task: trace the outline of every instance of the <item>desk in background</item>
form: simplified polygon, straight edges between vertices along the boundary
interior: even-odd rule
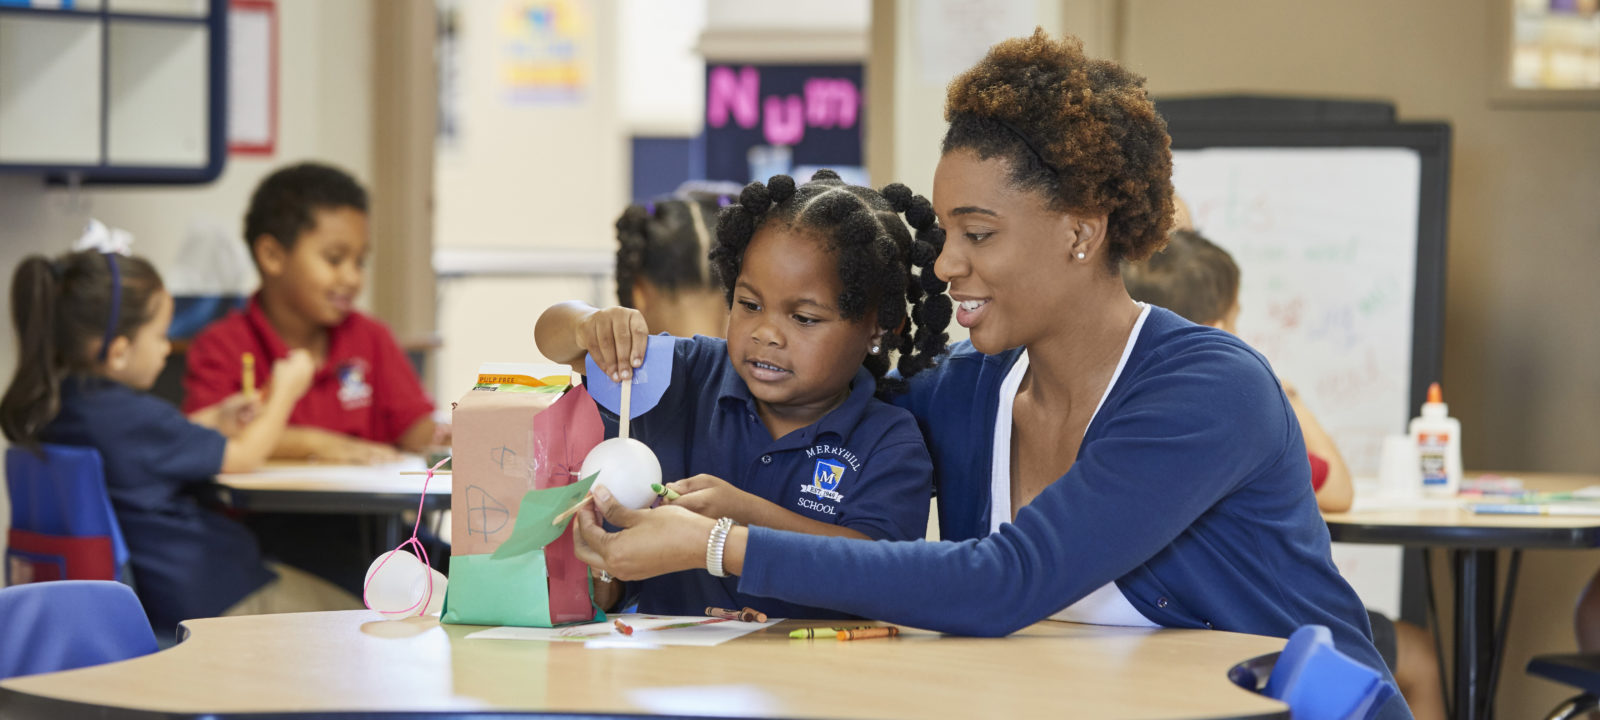
[[[415,714],[521,712],[560,714],[856,718],[1090,717],[1149,718],[1288,718],[1284,705],[1231,684],[1226,673],[1238,661],[1283,649],[1283,639],[1204,630],[1150,630],[1042,622],[1004,639],[949,637],[911,629],[897,639],[848,642],[789,640],[788,629],[824,623],[783,623],[717,647],[591,649],[577,643],[463,639],[480,627],[439,625],[433,618],[384,622],[374,611],[354,611],[207,619],[184,622],[186,639],[172,649],[122,663],[0,681],[0,716],[21,720],[73,713],[103,718],[225,716],[249,713],[411,712]]]
[[[360,522],[361,557],[373,557],[396,546],[409,534],[411,528],[401,514],[416,511],[420,504],[423,511],[448,510],[451,502],[452,477],[448,474],[436,475],[427,482],[426,497],[422,497],[425,475],[402,475],[427,469],[420,457],[409,457],[400,463],[366,466],[272,463],[255,472],[218,475],[212,490],[217,501],[225,507],[255,513],[305,513],[355,515]]]
[[[216,495],[219,501],[231,508],[255,512],[390,514],[417,509],[423,490],[424,475],[403,475],[402,472],[421,472],[427,468],[420,458],[412,457],[398,463],[367,466],[272,463],[255,472],[217,475]],[[427,482],[427,497],[422,500],[423,510],[449,509],[452,475],[442,473]]]
[[[1490,717],[1521,553],[1524,549],[1586,549],[1600,547],[1600,517],[1499,515],[1476,515],[1465,505],[1433,503],[1427,506],[1385,508],[1369,506],[1348,512],[1325,515],[1332,540],[1339,542],[1441,547],[1450,550],[1454,582],[1454,678],[1451,690],[1454,718],[1472,720]],[[1600,483],[1600,477],[1593,476],[1505,473],[1523,478],[1526,489],[1545,492],[1565,492]],[[1498,550],[1512,550],[1500,622],[1497,627],[1495,602],[1497,554]]]

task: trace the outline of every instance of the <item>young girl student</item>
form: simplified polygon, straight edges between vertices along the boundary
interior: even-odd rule
[[[174,304],[153,267],[141,258],[85,250],[52,260],[37,255],[25,259],[14,274],[11,303],[20,343],[16,373],[0,404],[0,428],[13,444],[36,451],[42,443],[93,447],[102,455],[107,490],[129,550],[136,590],[156,630],[169,633],[182,620],[220,615],[360,607],[359,602],[330,585],[287,566],[264,563],[254,538],[242,525],[201,507],[192,490],[219,472],[251,471],[265,461],[286,425],[289,412],[312,381],[311,358],[302,351],[274,364],[264,402],[233,401],[195,418],[218,429],[191,422],[173,406],[146,393],[162,369],[171,347],[167,337]]]
[[[731,195],[700,191],[693,191],[643,204],[629,205],[615,223],[618,243],[615,268],[619,305],[640,311],[650,332],[686,337],[698,334],[720,337],[725,330],[729,308],[711,273],[708,257],[720,208],[737,198]]]
[[[941,354],[952,309],[930,267],[937,254],[929,235],[937,232],[929,203],[898,184],[878,191],[844,184],[833,172],[821,171],[804,187],[783,175],[745,187],[738,204],[721,213],[710,263],[731,308],[725,341],[708,337],[674,338],[673,380],[659,404],[630,423],[631,435],[654,449],[665,478],[687,478],[668,485],[682,496],[671,502],[710,517],[806,533],[865,539],[915,540],[925,534],[931,489],[931,459],[912,415],[881,400]],[[642,364],[647,335],[642,315],[628,308],[595,309],[579,303],[563,303],[545,311],[535,330],[539,348],[548,358],[580,367],[587,353],[612,380],[626,379]],[[699,615],[708,606],[757,608],[774,617],[845,617],[839,613],[738,593],[735,579],[694,569],[641,581],[636,589],[640,612]],[[895,352],[900,379],[885,378]],[[898,214],[903,213],[918,231],[915,241]]]

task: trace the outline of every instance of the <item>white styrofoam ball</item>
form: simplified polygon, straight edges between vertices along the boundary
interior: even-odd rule
[[[604,485],[621,505],[633,509],[648,507],[657,497],[650,486],[662,482],[660,463],[651,449],[640,441],[630,438],[612,438],[599,443],[586,457],[580,471],[580,479],[599,471],[595,486]]]

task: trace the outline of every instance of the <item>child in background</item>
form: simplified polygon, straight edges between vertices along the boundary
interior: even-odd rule
[[[397,460],[399,450],[418,452],[449,442],[447,428],[434,425],[432,405],[406,356],[383,323],[353,309],[362,287],[369,251],[366,192],[351,176],[333,167],[306,163],[283,168],[266,177],[253,193],[245,219],[244,238],[261,275],[261,287],[243,312],[236,312],[204,329],[194,340],[187,357],[184,410],[197,413],[241,389],[244,354],[253,354],[258,385],[268,364],[298,349],[309,352],[317,368],[310,389],[290,413],[289,427],[278,440],[272,457],[339,463],[377,463]],[[359,517],[348,515],[272,513],[246,517],[267,553],[333,581],[351,593],[359,593],[370,556]]]
[[[15,273],[12,289],[13,319],[20,338],[17,371],[0,404],[0,427],[13,444],[35,450],[43,443],[93,447],[102,455],[109,498],[128,547],[136,590],[155,628],[167,633],[185,619],[222,615],[360,608],[362,603],[325,582],[288,566],[265,563],[250,532],[222,515],[202,508],[191,491],[220,472],[247,472],[262,464],[283,432],[292,407],[310,385],[313,367],[309,355],[299,350],[272,364],[263,404],[230,401],[231,417],[215,413],[197,418],[225,427],[232,436],[190,421],[168,403],[145,393],[162,369],[170,349],[167,335],[174,304],[156,271],[141,258],[85,251],[50,260],[39,255],[25,259]]]
[[[257,381],[262,381],[269,363],[298,348],[309,351],[317,367],[310,390],[290,415],[290,426],[274,448],[273,457],[351,463],[383,462],[397,459],[396,447],[417,453],[448,441],[432,419],[433,406],[409,361],[384,324],[353,309],[362,288],[369,250],[366,192],[347,174],[332,167],[307,163],[279,169],[263,181],[254,192],[245,221],[245,240],[261,274],[261,288],[246,308],[211,325],[196,337],[188,353],[183,409],[191,413],[210,407],[241,388],[244,353],[255,356]]]
[[[1215,327],[1234,334],[1239,313],[1240,269],[1229,254],[1194,231],[1179,229],[1171,233],[1167,247],[1145,261],[1123,265],[1123,277],[1131,298],[1163,307],[1195,323]],[[1369,610],[1375,645],[1386,660],[1414,716],[1420,720],[1443,719],[1443,696],[1430,632],[1402,621],[1396,622]],[[1353,482],[1335,443],[1312,414],[1291,384],[1283,382],[1285,394],[1301,427],[1312,471],[1312,483],[1320,511],[1340,513],[1349,509],[1353,499]]]
[[[629,206],[616,222],[618,246],[616,258],[617,293],[620,306],[639,310],[651,334],[667,333],[681,338],[700,334],[719,338],[725,329],[729,309],[719,290],[713,286],[708,259],[715,219],[722,205],[730,201],[729,196],[705,192],[692,192],[683,197]]]
[[[674,340],[673,379],[658,406],[631,422],[632,436],[651,446],[661,461],[663,477],[686,478],[668,485],[682,496],[672,502],[709,517],[809,533],[867,539],[911,540],[924,536],[931,490],[931,461],[913,416],[880,400],[942,354],[952,307],[932,269],[940,236],[929,203],[898,184],[878,191],[844,184],[835,173],[822,171],[798,190],[788,176],[775,176],[768,186],[753,182],[720,217],[711,263],[731,308],[726,341],[702,336]],[[599,309],[567,302],[545,311],[535,330],[539,348],[547,357],[581,368],[586,354],[613,380],[622,381],[642,364],[647,335],[642,314],[626,308]],[[757,608],[774,617],[840,617],[837,613],[737,593],[737,580],[689,570],[638,582],[639,612],[700,615],[706,606]],[[613,582],[596,589],[606,601],[621,595]],[[915,241],[897,213],[904,213],[918,232]],[[899,378],[885,377],[896,351]]]

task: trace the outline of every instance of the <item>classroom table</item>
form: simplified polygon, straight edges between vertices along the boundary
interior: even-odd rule
[[[463,639],[480,627],[441,625],[431,617],[389,622],[368,609],[351,611],[207,619],[184,622],[186,638],[174,648],[120,663],[0,681],[0,716],[20,720],[50,717],[223,717],[247,713],[385,712],[410,717],[493,713],[831,718],[1117,717],[1122,718],[1288,718],[1284,705],[1231,684],[1226,673],[1235,662],[1282,650],[1283,639],[1205,630],[1159,630],[1092,626],[1044,621],[1007,638],[955,637],[908,629],[898,638],[843,642],[788,639],[789,629],[827,624],[788,621],[715,647],[603,648],[575,642]]]
[[[394,513],[417,509],[422,492],[424,476],[415,474],[426,469],[421,457],[409,457],[399,462],[375,465],[349,465],[273,462],[251,473],[226,473],[217,476],[215,494],[224,505],[237,509],[258,512],[369,514]],[[422,502],[424,510],[449,509],[452,484],[450,474],[437,474],[427,484],[427,498]]]
[[[1494,694],[1522,549],[1583,549],[1600,547],[1600,517],[1507,515],[1476,515],[1464,502],[1358,507],[1350,512],[1325,514],[1331,537],[1335,542],[1403,545],[1446,548],[1450,551],[1454,586],[1454,676],[1451,689],[1452,709],[1457,720],[1478,720],[1491,717]],[[1523,479],[1526,489],[1547,492],[1565,492],[1600,483],[1600,476],[1523,473],[1498,473]],[[1512,551],[1498,626],[1495,617],[1497,551]]]
[[[375,520],[371,552],[395,546],[410,532],[400,513],[417,511],[420,502],[423,511],[449,509],[452,485],[450,474],[437,474],[427,483],[426,498],[422,496],[424,475],[416,474],[427,468],[421,457],[409,456],[399,462],[375,465],[349,465],[273,462],[254,472],[218,475],[212,492],[222,506],[244,511],[264,513],[316,513],[357,515]]]

